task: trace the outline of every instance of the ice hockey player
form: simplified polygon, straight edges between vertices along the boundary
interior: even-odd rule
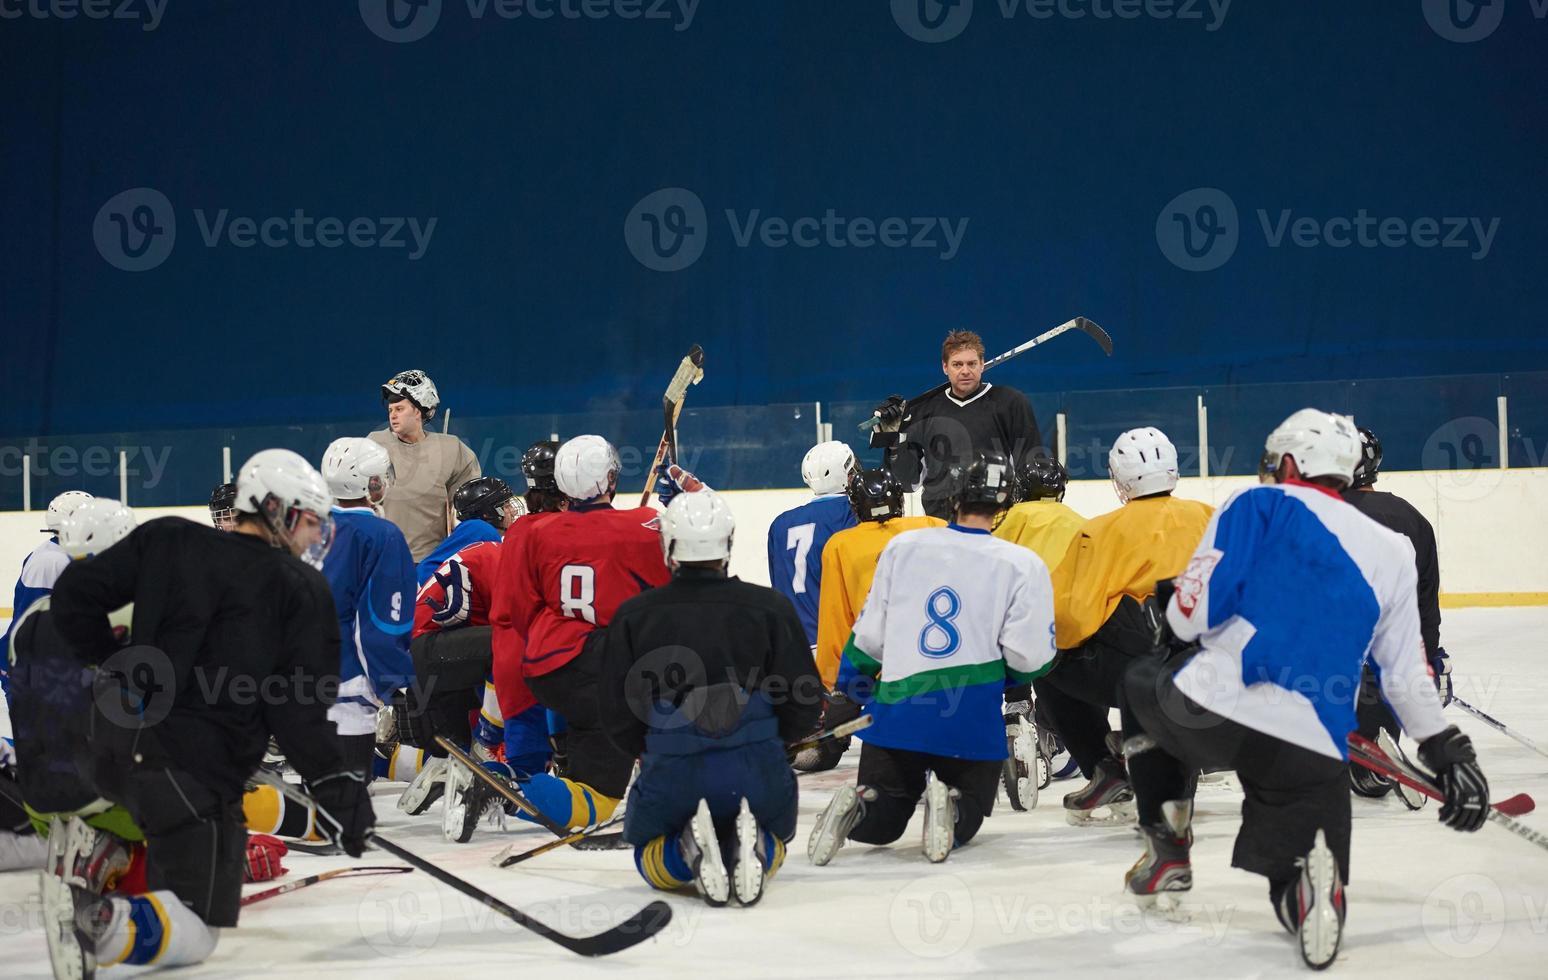
[[[480,476],[458,487],[453,497],[453,508],[458,522],[452,533],[415,566],[417,586],[423,587],[442,563],[471,543],[478,541],[498,543],[503,540],[504,531],[520,516],[525,513],[525,505],[502,479],[492,476]]]
[[[824,686],[828,691],[828,703],[818,727],[829,728],[851,721],[860,714],[859,707],[836,688],[843,651],[868,594],[879,558],[886,545],[901,533],[924,527],[944,527],[947,522],[931,516],[903,516],[903,486],[886,468],[853,472],[846,487],[847,502],[857,521],[856,526],[835,533],[822,552],[823,580],[829,584],[819,597],[818,636],[815,659]],[[792,764],[800,771],[823,771],[834,768],[851,744],[849,738],[831,740],[800,752]]]
[[[208,505],[213,526],[220,530],[226,531],[233,530],[235,523],[235,501],[236,487],[234,483],[228,482],[217,485],[212,491]]]
[[[1053,599],[1047,569],[1033,552],[992,537],[990,527],[1014,496],[1011,464],[1004,456],[982,455],[956,473],[952,497],[955,519],[949,527],[919,529],[890,541],[881,555],[870,594],[845,651],[840,681],[854,700],[867,701],[875,722],[864,732],[856,786],[841,787],[819,817],[808,842],[811,863],[825,866],[846,840],[885,845],[902,836],[919,801],[924,798],[923,850],[931,862],[944,862],[953,848],[968,844],[992,810],[1007,748],[1001,710],[1006,682],[1028,683],[1053,664]]]
[[[81,816],[92,832],[80,834],[82,851],[99,851],[94,855],[68,854],[72,868],[78,858],[86,860],[98,892],[108,885],[109,874],[122,875],[130,864],[132,844],[143,839],[125,810],[102,800],[82,772],[76,757],[86,738],[92,688],[79,683],[80,664],[52,626],[51,596],[45,595],[34,601],[17,620],[4,654],[12,676],[7,706],[15,742],[8,773],[10,792],[0,786],[0,869],[44,868],[45,836],[51,820]],[[59,523],[55,538],[69,560],[83,560],[121,540],[135,527],[134,513],[114,500],[91,498],[79,502]],[[128,630],[128,610],[116,613],[114,624]],[[65,840],[54,841],[63,859]]]
[[[1443,708],[1452,699],[1452,678],[1448,654],[1440,645],[1440,625],[1438,553],[1434,527],[1412,504],[1394,494],[1374,489],[1382,462],[1382,446],[1372,429],[1360,427],[1361,461],[1356,467],[1352,486],[1342,494],[1347,502],[1378,523],[1407,537],[1415,549],[1420,633]],[[1390,709],[1381,698],[1376,674],[1368,665],[1363,674],[1357,713],[1359,734],[1374,741],[1380,740],[1388,751],[1395,751],[1400,728]],[[1380,798],[1394,786],[1383,777],[1358,765],[1349,767],[1354,792],[1363,797]],[[1413,798],[1411,791],[1397,787],[1410,807],[1422,804],[1424,797]]]
[[[8,649],[9,638],[28,607],[41,598],[49,594],[56,580],[71,560],[59,543],[58,531],[63,521],[71,515],[76,508],[94,497],[84,491],[74,490],[61,493],[50,501],[45,514],[43,531],[50,537],[30,552],[23,562],[20,575],[15,586],[11,611],[11,624],[0,638],[0,652]],[[0,670],[0,687],[8,691],[9,678],[5,669]],[[0,658],[0,667],[4,668],[3,658]]]
[[[1355,726],[1353,691],[1368,651],[1385,694],[1444,791],[1440,820],[1457,830],[1476,830],[1488,816],[1488,789],[1468,737],[1446,724],[1420,646],[1413,549],[1406,539],[1370,520],[1340,499],[1361,456],[1358,436],[1350,418],[1303,408],[1270,433],[1259,471],[1266,485],[1235,492],[1213,519],[1166,606],[1164,639],[1172,655],[1139,659],[1123,680],[1124,749],[1136,793],[1146,851],[1126,876],[1127,889],[1144,900],[1191,888],[1192,771],[1211,768],[1233,768],[1247,796],[1232,865],[1268,878],[1270,902],[1309,966],[1320,970],[1332,962],[1340,945],[1349,875],[1350,805],[1346,739]]]
[[[388,428],[371,432],[368,437],[388,450],[396,473],[396,491],[384,506],[384,516],[398,526],[407,540],[414,561],[420,561],[451,532],[452,495],[459,486],[481,475],[480,464],[471,449],[453,435],[427,431],[426,424],[435,417],[440,398],[435,385],[422,370],[401,371],[381,387],[381,395],[388,412]]]
[[[797,785],[786,759],[785,744],[807,734],[819,715],[821,690],[801,622],[788,601],[775,590],[743,582],[726,572],[736,523],[725,501],[711,490],[676,495],[660,517],[660,545],[672,570],[671,583],[639,594],[620,605],[607,628],[597,688],[605,731],[624,757],[641,757],[640,775],[630,791],[623,840],[635,846],[636,866],[649,884],[664,891],[695,887],[710,906],[724,906],[733,896],[743,907],[755,904],[782,861],[797,820]]]
[[[1063,502],[1068,484],[1067,470],[1057,460],[1035,452],[1016,464],[1017,503],[1009,509],[993,532],[995,536],[1032,549],[1051,571],[1063,559],[1085,522],[1085,518]]]
[[[1108,722],[1109,709],[1116,707],[1121,675],[1133,658],[1147,656],[1152,648],[1155,611],[1147,612],[1143,602],[1154,593],[1156,580],[1177,575],[1184,569],[1212,513],[1208,505],[1171,496],[1179,478],[1177,453],[1169,439],[1156,428],[1144,427],[1121,434],[1109,453],[1109,470],[1120,508],[1087,521],[1053,572],[1058,647],[1061,652],[1056,667],[1036,684],[1039,709],[1045,710],[1089,784],[1063,798],[1067,820],[1073,824],[1132,821],[1133,797]]]
[[[551,821],[570,827],[584,827],[608,818],[621,800],[635,762],[607,738],[598,713],[596,682],[604,632],[618,606],[641,591],[665,584],[671,578],[662,556],[656,511],[650,507],[615,509],[612,505],[621,466],[616,449],[599,435],[581,435],[566,441],[558,450],[554,463],[556,486],[570,499],[569,510],[541,517],[521,538],[509,579],[502,577],[499,589],[509,593],[511,627],[520,644],[522,680],[539,703],[562,716],[566,724],[567,777],[536,773],[520,784],[523,791]]]
[[[844,442],[830,441],[818,444],[806,453],[801,466],[802,479],[814,494],[812,499],[777,516],[770,526],[768,537],[768,566],[771,585],[790,599],[797,611],[811,647],[816,646],[818,611],[824,546],[834,533],[854,526],[857,520],[845,494],[849,478],[858,468],[853,451]]]
[[[949,472],[967,465],[977,453],[997,453],[1009,459],[1018,459],[1042,446],[1036,419],[1026,397],[1014,388],[983,382],[984,346],[978,335],[970,331],[951,331],[943,341],[940,366],[948,382],[947,387],[911,404],[894,395],[873,411],[879,423],[871,434],[870,447],[886,449],[884,463],[909,488],[918,488],[922,479],[922,504],[928,516],[951,519]]]
[[[321,684],[337,672],[339,640],[327,582],[296,555],[324,550],[328,539],[330,495],[320,475],[295,452],[266,449],[238,470],[237,527],[232,534],[170,516],[145,523],[104,553],[66,569],[55,588],[51,610],[54,628],[84,664],[103,664],[97,680],[112,694],[95,698],[89,776],[100,794],[126,807],[147,839],[147,894],[132,899],[99,897],[75,881],[43,874],[43,915],[56,976],[89,976],[99,962],[172,966],[202,961],[213,951],[219,928],[236,926],[247,838],[240,806],[245,782],[257,767],[271,732],[333,822],[325,829],[352,857],[361,854],[373,817],[363,772],[346,767]],[[132,601],[134,646],[120,652],[109,614]]]
[[[439,778],[443,792],[443,831],[447,839],[466,843],[494,794],[462,767],[448,764],[433,737],[443,735],[469,749],[476,758],[512,779],[543,771],[549,757],[546,714],[535,704],[507,722],[501,712],[491,672],[492,659],[490,607],[498,576],[502,545],[499,541],[472,540],[438,567],[418,594],[412,647],[419,694],[427,699],[416,725],[426,730],[414,740],[433,755],[428,775],[422,771],[398,803],[407,813],[422,812],[439,796],[432,784]],[[459,528],[473,522],[501,528],[515,518],[516,501],[507,485],[495,477],[482,477],[458,490]],[[477,723],[470,728],[468,720],[471,711],[478,711]]]
[[[335,540],[319,566],[332,592],[341,637],[338,700],[328,711],[345,746],[349,767],[373,773],[378,711],[415,678],[408,648],[414,621],[413,598],[415,594],[412,562],[402,531],[375,511],[390,498],[395,485],[393,465],[386,450],[368,438],[343,437],[330,444],[322,461],[322,475],[336,502],[331,512]]]

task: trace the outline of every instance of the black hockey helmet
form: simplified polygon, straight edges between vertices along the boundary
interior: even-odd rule
[[[980,452],[967,464],[952,467],[951,476],[954,486],[950,502],[953,510],[968,505],[989,506],[1001,511],[1012,504],[1015,492],[1014,469],[1005,455],[993,452]]]
[[[1063,500],[1067,488],[1068,474],[1064,466],[1057,460],[1042,454],[1029,455],[1015,467],[1015,479],[1018,501],[1030,501],[1045,499]]]
[[[228,529],[235,524],[235,506],[237,491],[235,483],[223,483],[213,488],[208,505],[212,521],[217,528]]]
[[[1372,430],[1363,426],[1358,428],[1361,445],[1361,457],[1353,473],[1352,490],[1371,486],[1376,482],[1383,458],[1382,447],[1380,441]]]
[[[549,440],[543,440],[534,443],[526,449],[522,455],[520,463],[522,472],[527,481],[529,489],[558,492],[555,476],[555,459],[560,443]]]
[[[453,497],[454,510],[459,521],[481,519],[499,527],[503,525],[499,512],[506,502],[510,501],[515,495],[511,488],[500,478],[492,476],[483,476],[466,482],[457,488]]]
[[[854,513],[861,522],[869,521],[882,522],[902,515],[904,490],[902,484],[892,472],[884,467],[854,471],[847,482],[846,492]]]

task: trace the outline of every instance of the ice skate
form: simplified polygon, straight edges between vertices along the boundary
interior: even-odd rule
[[[1346,910],[1343,886],[1335,857],[1326,844],[1324,832],[1318,829],[1311,852],[1297,862],[1301,872],[1299,878],[1284,891],[1275,909],[1283,926],[1298,938],[1302,958],[1311,969],[1321,970],[1331,965],[1339,949]]]
[[[822,866],[828,864],[847,839],[848,835],[863,816],[866,799],[875,798],[867,795],[873,792],[864,787],[844,786],[837,790],[827,806],[819,815],[808,842],[808,857],[813,865]]]
[[[1092,776],[1085,787],[1064,797],[1064,805],[1068,822],[1073,826],[1094,825],[1117,825],[1133,823],[1135,819],[1134,795],[1120,761],[1115,757],[1109,756],[1098,763]]]
[[[719,907],[727,904],[730,897],[731,883],[724,862],[707,801],[701,800],[696,812],[679,836],[679,844],[684,858],[693,873],[695,888],[710,906]]]
[[[1139,829],[1144,839],[1145,852],[1125,875],[1125,886],[1136,897],[1142,906],[1155,906],[1161,898],[1175,899],[1175,894],[1190,890],[1192,882],[1190,857],[1192,800],[1165,801],[1161,806],[1162,820],[1158,825],[1140,825]]]
[[[442,798],[445,788],[447,772],[450,760],[444,757],[431,757],[426,759],[419,772],[415,775],[397,801],[397,808],[410,815],[421,815]]]

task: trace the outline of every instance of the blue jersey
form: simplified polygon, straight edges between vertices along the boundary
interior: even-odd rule
[[[768,541],[770,585],[793,601],[810,645],[816,645],[822,552],[832,534],[856,525],[857,521],[846,496],[841,494],[817,496],[807,503],[781,514],[770,526]]]
[[[415,676],[408,648],[414,619],[415,589],[413,560],[402,531],[367,508],[334,508],[332,512],[336,535],[320,569],[330,585],[338,614],[341,638],[339,703],[380,706],[394,690],[407,686]]]
[[[486,521],[476,518],[460,522],[450,535],[432,550],[416,567],[416,589],[425,585],[444,562],[467,546],[478,541],[503,542],[502,533]]]
[[[31,552],[23,562],[20,575],[15,586],[10,623],[0,641],[0,686],[9,693],[9,641],[11,633],[27,608],[41,598],[50,594],[55,582],[64,569],[69,566],[71,559],[57,541],[57,537],[50,537]]]

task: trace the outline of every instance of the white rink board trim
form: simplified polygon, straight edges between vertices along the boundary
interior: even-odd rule
[[[1439,543],[1442,593],[1463,594],[1479,603],[1498,601],[1538,604],[1548,592],[1548,468],[1383,473],[1377,486],[1410,500],[1435,526]],[[739,524],[733,545],[732,572],[747,581],[768,584],[766,531],[776,516],[810,498],[806,489],[725,492]],[[0,512],[0,581],[13,582],[23,559],[40,541],[41,512]],[[1255,484],[1253,477],[1183,478],[1176,495],[1220,506],[1234,491]],[[1065,503],[1090,518],[1119,506],[1108,480],[1071,482]],[[208,522],[205,506],[135,509],[140,522],[171,514]],[[917,500],[910,500],[910,513],[918,513]]]

